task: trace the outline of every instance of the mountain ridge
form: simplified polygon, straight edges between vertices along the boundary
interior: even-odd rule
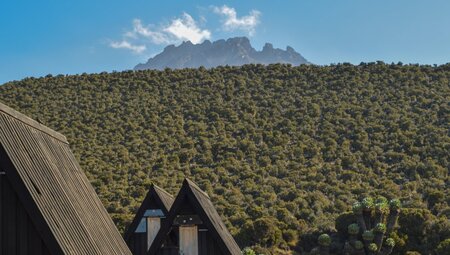
[[[232,66],[240,66],[246,64],[267,64],[280,63],[296,65],[305,64],[310,64],[302,55],[289,46],[284,50],[278,48],[274,48],[271,43],[266,43],[261,51],[257,51],[251,44],[247,37],[234,37],[226,40],[222,39],[213,42],[206,40],[199,44],[194,44],[189,41],[185,41],[178,46],[172,45],[167,45],[161,53],[149,59],[146,63],[136,65],[133,70],[141,70],[152,69],[161,70],[165,68],[181,69],[182,68],[197,68],[201,66],[208,68],[227,65]]]

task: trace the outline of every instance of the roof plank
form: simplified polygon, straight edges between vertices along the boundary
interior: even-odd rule
[[[72,153],[64,136],[0,103],[0,153],[8,156],[0,162],[8,165],[6,176],[12,179],[13,187],[19,193],[19,198],[24,205],[28,213],[34,217],[40,234],[46,235],[45,242],[54,254],[110,254],[114,255],[131,254],[127,246],[121,236]]]

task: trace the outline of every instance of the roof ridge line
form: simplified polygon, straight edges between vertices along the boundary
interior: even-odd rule
[[[67,144],[69,144],[66,137],[60,133],[46,126],[18,111],[0,102],[0,112],[2,112],[10,116],[26,125],[45,133],[50,136],[58,140]]]
[[[173,198],[174,198],[174,196],[162,188],[155,184],[152,184],[154,188],[159,190],[160,191]]]
[[[202,194],[206,196],[209,200],[210,198],[210,197],[206,191],[202,190],[196,183],[187,178],[185,178],[186,182],[187,182],[189,187],[192,187],[198,191]]]

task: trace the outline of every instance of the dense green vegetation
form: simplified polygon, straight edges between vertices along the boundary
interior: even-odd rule
[[[66,135],[76,155],[107,209],[122,231],[131,218],[152,181],[175,195],[185,176],[189,176],[210,194],[219,212],[242,247],[255,245],[256,252],[309,251],[314,247],[319,233],[326,232],[333,236],[334,229],[347,228],[346,213],[354,202],[363,197],[382,195],[389,199],[399,197],[404,207],[399,218],[400,227],[394,254],[414,251],[429,254],[438,249],[448,250],[450,206],[449,175],[450,136],[450,65],[430,66],[387,64],[379,62],[358,65],[342,64],[322,67],[307,65],[296,67],[284,65],[228,67],[156,71],[134,71],[35,78],[0,85],[0,101],[34,118]]]

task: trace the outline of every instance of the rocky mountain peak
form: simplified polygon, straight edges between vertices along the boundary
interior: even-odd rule
[[[164,48],[163,52],[150,59],[144,64],[138,64],[134,70],[155,69],[161,70],[165,68],[171,68],[175,69],[184,68],[196,68],[202,66],[209,68],[223,65],[237,66],[254,63],[255,64],[288,63],[293,65],[308,64],[309,62],[292,48],[289,45],[285,50],[279,49],[275,49],[271,43],[266,43],[261,51],[255,50],[247,37],[236,37],[225,40],[221,39],[213,42],[206,40],[199,44],[193,44],[189,41],[185,41],[178,46],[170,45]]]

